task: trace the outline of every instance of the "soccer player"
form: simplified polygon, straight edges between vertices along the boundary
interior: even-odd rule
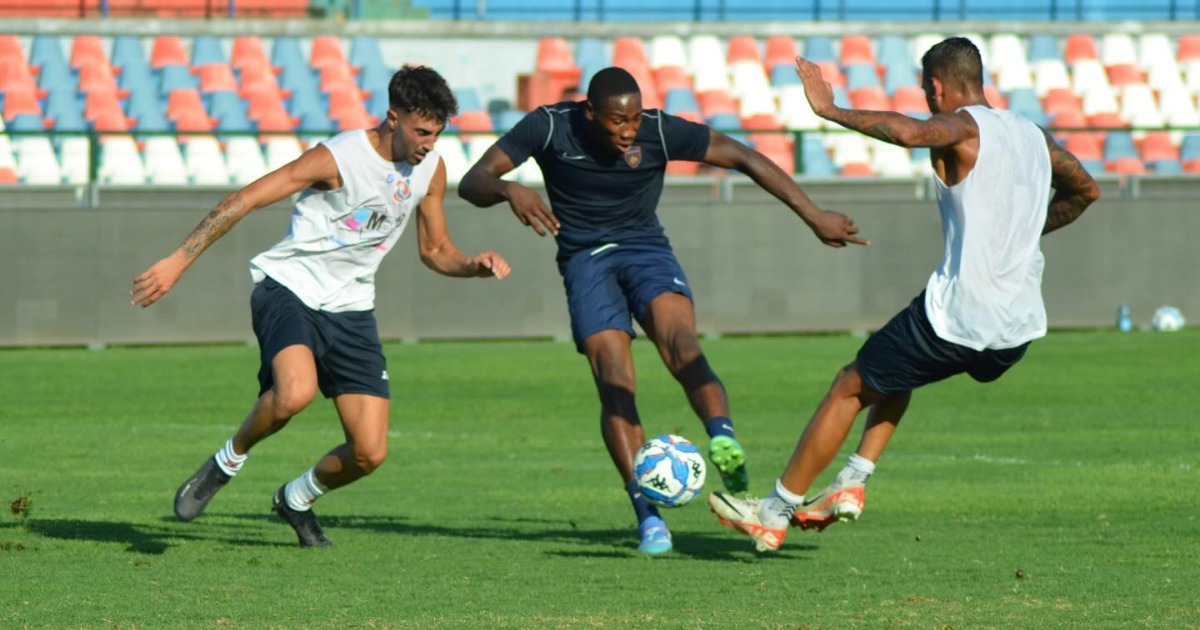
[[[689,160],[741,171],[788,206],[826,245],[864,244],[851,220],[841,214],[820,210],[785,173],[764,156],[714,130],[656,110],[643,110],[639,87],[628,71],[613,67],[599,71],[590,82],[585,102],[564,102],[535,109],[485,153],[460,182],[459,195],[481,208],[506,202],[519,220],[542,236],[549,232],[557,238],[557,263],[564,282],[574,341],[579,352],[587,356],[601,403],[601,432],[609,453],[624,482],[639,524],[640,551],[655,554],[671,550],[670,534],[657,510],[640,494],[631,462],[645,438],[635,404],[632,318],[636,318],[679,383],[710,437],[709,456],[730,492],[744,491],[748,483],[744,450],[735,437],[725,390],[702,352],[697,337],[691,291],[655,213],[668,160]],[[552,211],[532,189],[500,178],[531,157],[536,160],[544,176]]]
[[[333,399],[347,438],[309,469],[277,490],[271,508],[295,530],[301,546],[326,546],[330,544],[311,508],[317,497],[372,473],[386,458],[389,415],[388,373],[374,318],[374,275],[386,253],[394,246],[412,215],[416,214],[420,258],[433,271],[449,276],[506,278],[510,265],[493,250],[467,257],[450,240],[443,209],[447,178],[443,161],[433,148],[449,117],[456,113],[456,99],[440,74],[426,67],[406,66],[395,74],[389,84],[389,111],[376,128],[344,132],[303,153],[300,157],[224,198],[198,225],[179,248],[133,280],[133,304],[148,307],[163,296],[203,251],[252,211],[299,192],[288,233],[281,242],[251,260],[249,269],[256,285],[251,298],[253,328],[260,344],[259,399],[234,435],[178,489],[173,510],[181,520],[192,521],[243,466],[251,449],[308,406],[318,391]]]
[[[798,57],[797,68],[814,112],[827,119],[880,140],[907,147],[930,147],[945,242],[944,262],[930,277],[923,293],[865,342],[854,361],[842,368],[805,429],[784,472],[767,499],[747,500],[715,492],[708,502],[721,521],[754,539],[759,550],[778,549],[790,523],[820,529],[836,520],[855,521],[863,510],[865,484],[907,407],[914,389],[965,372],[979,382],[993,382],[1023,357],[1031,341],[1046,334],[1046,316],[1040,287],[1044,262],[1039,237],[1073,222],[1099,195],[1098,187],[1076,158],[1030,121],[1012,112],[991,109],[984,96],[981,54],[968,39],[955,37],[933,46],[923,57],[923,88],[933,116],[923,121],[892,112],[849,110],[835,106],[831,90],[814,64]],[[806,500],[804,494],[843,444],[860,409],[871,407],[858,449],[828,488]]]

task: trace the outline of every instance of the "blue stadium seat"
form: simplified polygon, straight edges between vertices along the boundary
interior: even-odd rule
[[[870,64],[854,64],[846,68],[847,89],[850,90],[869,87],[880,87],[880,82],[875,66]]]
[[[148,65],[144,63],[140,65],[132,64],[124,66],[118,78],[118,85],[121,89],[133,91],[139,89],[146,89],[158,92],[159,81],[154,72]]]
[[[726,113],[712,115],[707,121],[708,125],[727,134],[732,134],[741,129],[741,122],[739,118],[736,114]]]
[[[128,116],[139,119],[139,128],[141,119],[162,117],[165,109],[164,99],[159,96],[156,89],[152,85],[148,86],[140,86],[131,90],[125,104],[125,111]]]
[[[308,68],[308,62],[303,53],[298,40],[293,37],[276,37],[274,41],[271,54],[271,65],[283,68],[285,72],[289,69],[296,67]]]
[[[141,38],[127,35],[116,37],[113,41],[111,60],[113,67],[121,68],[122,75],[131,67],[136,67],[150,69]]]
[[[1044,126],[1048,124],[1050,119],[1045,113],[1035,91],[1028,88],[1018,88],[1009,92],[1007,96],[1009,109],[1026,117],[1039,126]]]
[[[306,65],[298,65],[293,63],[292,65],[284,66],[278,78],[280,86],[284,89],[293,91],[308,90],[317,91],[319,86],[317,77],[312,70]]]
[[[581,68],[593,67],[602,68],[611,65],[611,60],[609,55],[606,51],[604,43],[601,40],[593,38],[581,38],[576,45],[575,60],[576,65]],[[585,90],[587,83],[582,81],[581,85]]]
[[[827,61],[837,63],[839,60],[834,50],[833,43],[829,37],[821,36],[812,36],[804,39],[803,56],[808,60],[815,63]]]
[[[236,119],[240,118],[247,119],[247,104],[234,92],[212,92],[201,96],[206,110],[211,116],[223,120],[228,117]]]
[[[83,102],[73,87],[50,89],[43,105],[43,112],[47,118],[62,119],[75,115],[82,116],[83,112]]]
[[[909,51],[909,45],[908,40],[901,36],[889,35],[880,38],[877,42],[877,49],[876,56],[879,63],[889,68],[893,67],[904,68],[911,72],[916,69]]]
[[[360,35],[353,38],[350,49],[349,65],[360,68],[364,71],[380,69],[388,70],[383,58],[378,40],[373,37]]]
[[[386,93],[392,77],[394,73],[391,69],[381,66],[369,66],[363,68],[357,78],[357,82],[360,88],[371,91],[372,93],[381,92]]]
[[[1158,160],[1152,163],[1152,169],[1154,173],[1167,175],[1180,174],[1183,172],[1182,163],[1178,160]]]
[[[41,67],[37,81],[38,87],[50,91],[62,89],[74,91],[77,86],[77,80],[76,73],[64,63],[56,62],[45,62]]]
[[[1034,35],[1029,38],[1029,44],[1028,59],[1030,63],[1034,63],[1045,60],[1063,60],[1063,55],[1061,51],[1057,37],[1052,35]]]
[[[781,87],[789,85],[796,85],[801,84],[794,65],[790,63],[779,63],[771,66],[770,77],[770,83],[772,87]]]
[[[165,95],[176,89],[199,89],[199,78],[192,74],[190,67],[182,65],[169,65],[161,67],[157,72],[159,76],[159,93]]]
[[[160,109],[146,111],[143,115],[136,117],[134,128],[136,131],[158,133],[173,131],[173,126],[171,122],[167,120],[164,112]]]
[[[493,125],[496,133],[503,134],[511,129],[524,118],[526,114],[518,110],[509,109],[493,115]]]
[[[42,117],[34,114],[21,114],[14,117],[6,123],[6,131],[19,132],[40,132],[45,131],[45,126]]]
[[[315,85],[301,87],[297,87],[293,89],[291,97],[288,101],[287,106],[288,111],[292,116],[301,117],[310,113],[318,113],[325,114],[328,110],[328,99],[318,91]]]
[[[297,129],[304,132],[325,133],[331,133],[336,131],[336,126],[326,113],[317,111],[312,111],[299,116],[300,122]]]
[[[1193,160],[1200,159],[1200,134],[1194,133],[1189,133],[1182,138],[1180,146],[1180,159],[1184,162],[1189,162]]]
[[[834,87],[833,89],[835,105],[842,108],[851,108],[852,106],[846,89],[841,87]]]
[[[194,37],[193,43],[191,61],[192,66],[199,66],[214,63],[229,63],[219,41],[215,36],[202,36]]]
[[[381,119],[385,116],[390,106],[389,94],[385,88],[373,91],[365,104],[368,113]]]
[[[1086,171],[1094,176],[1105,172],[1105,165],[1103,160],[1093,159],[1080,160],[1080,162]]]
[[[890,95],[894,95],[896,90],[901,87],[917,87],[918,83],[916,78],[916,74],[910,65],[904,65],[894,64],[886,67],[884,82],[884,89]]]
[[[1110,131],[1105,137],[1103,158],[1106,162],[1110,161],[1114,161],[1121,158],[1139,158],[1136,146],[1130,133],[1123,131]]]
[[[929,147],[912,147],[909,149],[911,161],[915,164],[928,163],[930,159],[931,152]]]
[[[669,90],[665,98],[664,108],[668,113],[675,114],[682,112],[700,112],[699,105],[694,93],[690,88],[674,88]]]
[[[42,68],[43,73],[47,65],[69,68],[59,37],[51,35],[38,35],[33,38],[30,50],[29,61],[30,66]]]
[[[802,164],[798,165],[799,169],[804,175],[812,177],[831,177],[835,175],[836,171],[821,139],[813,134],[804,134],[801,142]]]
[[[483,106],[477,92],[473,87],[462,88],[454,89],[453,92],[458,104],[458,109],[459,113],[471,111],[483,111]]]

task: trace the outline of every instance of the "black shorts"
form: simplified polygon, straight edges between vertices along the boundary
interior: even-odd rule
[[[1029,346],[1028,342],[1017,347],[999,350],[987,349],[979,351],[941,339],[933,330],[925,310],[925,295],[923,291],[908,306],[868,339],[859,351],[856,360],[857,369],[866,385],[876,392],[887,395],[904,392],[965,372],[978,382],[990,382],[996,380],[1021,359]]]
[[[385,359],[383,355],[373,311],[363,311],[332,313],[310,309],[290,290],[268,277],[256,286],[251,297],[252,323],[260,348],[261,363],[259,372],[260,396],[274,385],[271,362],[277,353],[289,346],[299,344],[310,347],[316,362],[319,388],[326,399],[349,393],[369,394],[385,398],[390,397]]]

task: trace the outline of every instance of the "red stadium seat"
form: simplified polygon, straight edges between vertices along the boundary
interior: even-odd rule
[[[793,65],[798,54],[796,43],[794,38],[790,36],[776,35],[768,37],[766,44],[766,48],[764,58],[764,65],[768,72],[776,65],[781,64]]]
[[[200,92],[204,93],[224,91],[238,91],[239,87],[233,73],[232,67],[228,64],[220,63],[204,64],[198,68]]]
[[[262,39],[257,36],[248,35],[235,37],[232,43],[230,64],[234,69],[241,70],[249,66],[269,67],[270,63]]]
[[[360,114],[366,114],[367,111],[360,95],[356,90],[352,92],[335,92],[329,93],[329,109],[328,114],[331,119],[338,120],[351,115],[357,116]]]
[[[312,38],[312,46],[310,56],[310,66],[317,69],[321,69],[331,66],[341,66],[350,69],[340,38],[333,36],[317,36]]]
[[[267,65],[244,65],[240,71],[240,79],[239,96],[245,100],[252,92],[267,91],[287,98],[291,96],[280,89],[273,67]]]
[[[751,116],[740,118],[741,129],[759,131],[766,131],[783,129],[783,125],[773,114],[757,114]]]
[[[631,70],[636,67],[648,68],[649,64],[642,39],[637,37],[619,37],[614,40],[613,65]]]
[[[116,93],[120,99],[128,96],[128,90],[120,90],[110,65],[97,63],[81,66],[78,70],[78,90],[83,93],[89,93],[97,91]]]
[[[5,92],[3,118],[7,121],[19,115],[36,115],[40,117],[43,115],[37,92],[32,89],[10,89]]]
[[[14,58],[0,59],[0,92],[7,92],[11,90],[22,90],[38,92],[36,82],[28,65],[22,60]],[[45,94],[39,94],[40,98]]]
[[[247,104],[247,115],[251,120],[260,121],[260,130],[262,130],[262,121],[272,119],[288,119],[290,123],[286,130],[292,130],[298,122],[289,115],[279,93],[264,90],[252,92],[246,96]]]
[[[1087,117],[1088,126],[1105,129],[1115,129],[1126,128],[1130,126],[1128,122],[1124,121],[1119,114],[1111,112],[1103,112]]]
[[[1088,34],[1072,34],[1067,37],[1065,46],[1064,57],[1064,62],[1069,66],[1080,60],[1093,60],[1098,59],[1097,48],[1093,37]]]
[[[1120,158],[1110,163],[1106,163],[1106,170],[1122,175],[1143,175],[1148,173],[1144,163],[1138,158],[1129,157],[1127,158]]]
[[[1171,141],[1169,132],[1163,131],[1149,131],[1141,142],[1140,155],[1143,161],[1149,163],[1164,160],[1180,160],[1180,150]]]
[[[1200,59],[1200,34],[1185,34],[1179,36],[1178,43],[1177,58],[1179,62],[1183,62]]]
[[[170,90],[167,101],[167,119],[172,120],[177,120],[185,116],[197,113],[207,116],[199,91],[191,88]]]
[[[174,121],[176,131],[181,132],[211,132],[217,124],[216,120],[208,116],[203,110],[186,109],[178,113],[176,118],[171,119]],[[172,90],[173,94],[183,90]]]
[[[131,127],[131,121],[118,107],[114,109],[104,109],[96,112],[94,117],[90,118],[94,130],[101,132],[122,132],[129,131]]]
[[[841,175],[846,176],[853,176],[864,177],[875,176],[875,173],[872,169],[869,164],[863,163],[849,163],[844,165],[841,171]]]
[[[700,93],[696,95],[700,106],[701,112],[705,117],[710,118],[716,114],[729,113],[737,114],[738,110],[737,104],[728,92],[721,90],[714,90]]]
[[[378,122],[376,118],[370,115],[364,110],[360,112],[349,112],[336,119],[339,131],[344,131],[369,128],[375,126]]]
[[[665,95],[669,90],[677,88],[684,88],[691,89],[693,84],[691,77],[684,68],[677,66],[663,66],[653,71],[655,81],[658,92]]]
[[[1146,80],[1145,76],[1137,66],[1128,64],[1121,64],[1108,67],[1107,72],[1110,82],[1114,88],[1129,84],[1144,84]]]
[[[177,65],[190,66],[190,60],[183,43],[181,39],[176,36],[160,35],[155,38],[153,43],[149,62],[151,67],[155,69],[170,65]]]
[[[856,109],[872,110],[877,111],[893,111],[893,104],[882,87],[873,86],[860,88],[849,91],[848,95],[850,99],[852,107]]]
[[[761,63],[761,58],[759,54],[757,39],[753,36],[747,35],[741,35],[728,38],[726,59],[728,64],[740,62],[749,61]]]
[[[0,167],[0,184],[15,184],[19,183],[19,179],[15,172],[12,169]]]
[[[1081,112],[1080,102],[1071,89],[1065,88],[1056,88],[1048,91],[1042,102],[1045,113],[1052,118],[1063,112]]]
[[[24,49],[18,36],[14,35],[0,35],[0,61],[13,60],[19,61],[22,64],[28,66],[28,60],[25,54]]]
[[[877,65],[870,38],[865,35],[847,35],[842,38],[840,57],[840,65],[847,66],[858,64],[866,64]]]
[[[1006,97],[1004,97],[994,85],[984,85],[984,93],[988,103],[997,108],[1006,110],[1008,101]]]
[[[574,62],[570,48],[566,40],[560,37],[546,37],[539,40],[538,45],[535,69],[539,72],[577,74],[581,71]]]
[[[1097,139],[1096,134],[1084,133],[1077,133],[1067,137],[1064,148],[1075,156],[1078,160],[1101,160],[1103,156],[1102,142]]]
[[[84,105],[84,116],[86,120],[94,120],[107,112],[115,111],[118,112],[123,112],[118,94],[113,90],[94,90],[86,94]]]
[[[460,132],[487,132],[489,133],[493,131],[493,125],[491,117],[486,111],[469,111],[461,113],[455,117],[451,121]]]
[[[74,69],[89,65],[101,65],[111,67],[110,61],[100,37],[92,35],[76,35],[73,40],[70,55],[70,64]]]
[[[357,83],[350,67],[345,65],[329,64],[320,68],[319,79],[319,90],[326,93],[337,91],[359,91]]]
[[[892,107],[895,111],[906,114],[929,113],[929,109],[924,92],[921,88],[913,86],[903,86],[896,89],[892,101]]]

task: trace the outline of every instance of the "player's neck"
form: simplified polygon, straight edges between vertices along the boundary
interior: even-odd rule
[[[395,160],[392,154],[392,142],[391,133],[387,128],[386,123],[382,123],[376,127],[367,130],[367,137],[372,147],[379,156],[385,160],[394,162]]]

